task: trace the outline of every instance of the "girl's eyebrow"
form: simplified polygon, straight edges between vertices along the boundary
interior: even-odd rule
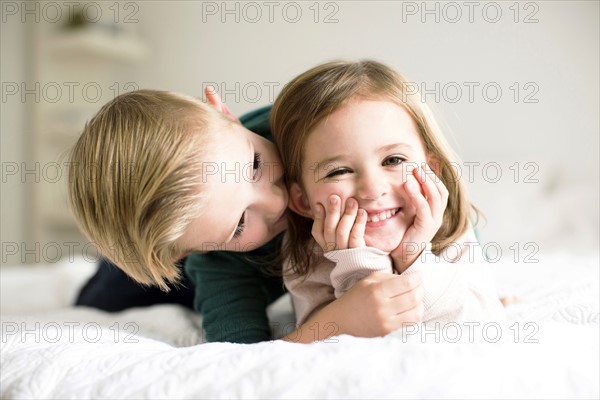
[[[350,156],[346,154],[342,154],[331,157],[329,157],[315,164],[315,170],[317,170],[332,163],[336,161],[347,159]]]
[[[350,156],[347,154],[340,154],[327,158],[315,164],[315,169],[317,170],[331,163],[349,158]],[[400,148],[408,150],[412,150],[413,148],[412,146],[406,143],[398,142],[400,143],[394,143],[386,145],[380,147],[375,151],[380,152],[384,152],[389,151],[395,149],[400,149]]]
[[[397,143],[394,143],[382,146],[376,150],[379,152],[382,152],[387,151],[398,148],[404,148],[408,150],[412,150],[414,148],[409,144],[401,142]]]

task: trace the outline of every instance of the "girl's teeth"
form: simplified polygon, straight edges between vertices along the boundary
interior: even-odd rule
[[[390,210],[384,211],[378,214],[376,214],[368,218],[367,222],[377,222],[385,220],[395,215],[398,210],[399,209],[392,209],[394,210]]]

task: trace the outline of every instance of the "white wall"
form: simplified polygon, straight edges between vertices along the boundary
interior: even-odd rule
[[[153,46],[157,59],[153,66],[142,69],[137,81],[143,86],[168,88],[200,95],[203,83],[214,82],[235,93],[224,94],[233,111],[239,114],[271,101],[269,88],[275,87],[276,94],[293,76],[323,61],[339,58],[353,59],[374,58],[388,63],[428,90],[441,89],[425,98],[439,112],[455,139],[453,143],[465,161],[475,163],[470,187],[474,200],[487,217],[487,225],[481,229],[484,241],[498,241],[505,248],[518,241],[521,247],[528,242],[539,243],[542,250],[561,248],[594,248],[598,246],[599,116],[599,14],[597,2],[556,1],[519,3],[518,16],[513,2],[476,2],[470,20],[468,3],[420,2],[349,1],[320,3],[319,23],[315,23],[314,2],[298,2],[303,16],[294,24],[296,7],[283,2],[273,8],[273,23],[269,22],[269,6],[258,1],[262,15],[257,23],[256,7],[237,2],[225,3],[154,2],[141,8],[139,29]],[[495,166],[500,165],[502,178],[494,183]],[[324,23],[325,16],[333,12],[336,23]],[[494,103],[495,86],[503,91],[498,101]],[[256,85],[262,88],[262,95],[254,102]],[[452,4],[458,4],[462,17],[454,23],[457,8]],[[424,10],[434,10],[437,4],[439,19]],[[456,101],[456,85],[462,89],[462,96]],[[472,101],[469,97],[469,85],[475,88]]]
[[[219,87],[232,92],[222,93],[232,110],[238,114],[271,102],[270,87],[276,95],[287,81],[308,68],[327,60],[373,58],[386,62],[429,90],[440,87],[438,101],[433,93],[426,96],[446,124],[453,143],[465,161],[479,164],[469,185],[474,200],[487,216],[487,225],[482,228],[483,241],[497,241],[505,248],[518,241],[521,247],[528,242],[535,242],[542,249],[598,249],[599,135],[599,3],[594,1],[502,2],[476,2],[469,22],[469,3],[365,1],[307,2],[226,2],[154,1],[133,3],[137,8],[120,9],[120,20],[134,11],[132,27],[150,46],[151,56],[132,71],[121,73],[123,81],[133,81],[140,87],[168,89],[199,95],[207,82],[217,82]],[[23,48],[5,38],[15,36],[22,27],[2,24],[3,74],[21,70]],[[4,114],[12,105],[2,103],[2,156],[21,154],[17,122],[5,129]],[[20,192],[12,193],[6,205],[3,189],[2,235],[18,232],[22,215],[8,211],[20,203]],[[486,85],[502,88],[498,102],[487,101],[481,88]],[[492,183],[494,167],[484,177],[481,170],[485,165],[501,167],[502,179]],[[466,81],[477,86],[471,102]],[[439,23],[435,14],[422,14],[423,7],[439,11]],[[462,97],[454,102],[456,85],[462,89]],[[519,162],[518,183],[514,182],[515,162]],[[523,182],[529,172],[537,183]],[[523,102],[529,93],[537,103]],[[515,102],[515,81],[518,85],[519,102]],[[452,23],[458,9],[461,13],[459,21]],[[486,95],[492,97],[496,94],[491,86]],[[520,13],[515,23],[515,3]],[[493,24],[498,8],[502,14]],[[16,120],[21,111],[10,112]],[[319,15],[315,23],[315,10],[318,6]],[[536,21],[525,23],[526,16]],[[328,14],[331,23],[323,22]]]
[[[22,103],[19,96],[4,98],[4,88],[3,86],[0,107],[0,151],[2,166],[2,177],[0,181],[0,200],[1,242],[21,243],[25,238],[27,229],[24,203],[26,198],[25,186],[21,184],[19,180],[6,178],[6,174],[11,173],[16,164],[20,164],[26,157],[25,149],[27,132],[25,115],[26,105]],[[2,64],[0,71],[0,79],[1,83],[12,82],[23,82],[26,78],[25,48],[26,38],[26,25],[14,20],[1,23],[0,48],[0,57]]]

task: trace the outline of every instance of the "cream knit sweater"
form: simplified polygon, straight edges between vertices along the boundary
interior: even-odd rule
[[[466,234],[444,249],[439,256],[432,254],[430,244],[423,251],[420,256],[403,274],[420,274],[424,292],[424,312],[423,323],[430,324],[501,321],[505,320],[504,309],[498,297],[489,266],[476,239],[473,231],[469,230]],[[292,297],[298,326],[305,322],[311,314],[333,301],[352,287],[356,282],[377,271],[394,273],[392,261],[388,253],[369,247],[333,251],[318,255],[319,262],[307,277],[292,277],[290,260],[284,262],[284,282]]]

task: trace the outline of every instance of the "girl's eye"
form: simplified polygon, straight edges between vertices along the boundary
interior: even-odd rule
[[[259,174],[260,169],[262,164],[262,158],[261,153],[254,152],[253,169],[253,178],[256,179]]]
[[[405,158],[397,156],[392,156],[387,158],[386,158],[383,163],[384,166],[394,166],[399,165],[406,160]]]
[[[326,178],[332,178],[338,176],[344,175],[352,172],[348,169],[338,169],[328,173],[325,177]]]

